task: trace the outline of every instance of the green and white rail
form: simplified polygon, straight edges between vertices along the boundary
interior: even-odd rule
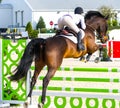
[[[55,75],[50,82],[47,89],[47,94],[45,106],[44,108],[120,108],[120,101],[119,103],[120,97],[120,69],[118,68],[110,67],[112,68],[104,68],[106,67],[101,68],[97,68],[97,67],[93,68],[89,67],[90,68],[74,67],[63,67],[61,66],[57,71]],[[8,78],[8,76],[12,74],[11,72],[17,65],[21,57],[23,52],[26,45],[26,40],[19,40],[15,43],[10,40],[0,40],[0,103],[12,103],[16,104],[19,103],[23,103],[26,99],[27,94],[29,90],[29,83],[30,85],[29,78],[28,78],[27,82],[23,84],[23,81],[17,82],[19,83],[10,82]],[[42,85],[42,81],[44,77],[47,70],[47,67],[45,67],[39,77],[36,86],[34,87],[33,94],[33,99],[36,95],[38,97],[36,101],[40,101],[41,95]],[[33,71],[35,67],[31,66],[31,71]],[[8,92],[10,93],[8,96]]]

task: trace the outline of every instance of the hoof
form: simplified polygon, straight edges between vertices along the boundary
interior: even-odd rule
[[[100,61],[99,57],[95,57],[97,58],[93,61],[96,63],[98,63]]]
[[[28,103],[26,101],[23,105],[24,108],[28,108]]]
[[[43,108],[44,105],[42,104],[38,104],[38,108]]]
[[[25,107],[23,108],[28,108],[31,103],[31,98],[29,96],[23,105]]]
[[[41,108],[40,104],[38,104],[38,108]]]

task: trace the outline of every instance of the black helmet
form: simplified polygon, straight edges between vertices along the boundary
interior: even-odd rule
[[[75,14],[82,14],[83,12],[83,8],[79,7],[76,7],[74,11]]]

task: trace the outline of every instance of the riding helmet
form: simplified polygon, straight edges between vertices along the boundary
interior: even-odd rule
[[[76,7],[74,11],[75,14],[82,14],[83,12],[83,8],[79,7]]]

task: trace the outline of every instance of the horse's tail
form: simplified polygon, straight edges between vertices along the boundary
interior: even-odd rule
[[[41,45],[43,45],[45,41],[43,41],[45,40],[41,38],[39,39],[34,39],[30,41],[26,47],[22,57],[16,69],[14,70],[15,74],[9,77],[11,79],[9,80],[15,81],[20,80],[22,78],[27,76],[27,74],[28,70],[29,70],[34,58],[36,59],[40,57],[40,51]]]

